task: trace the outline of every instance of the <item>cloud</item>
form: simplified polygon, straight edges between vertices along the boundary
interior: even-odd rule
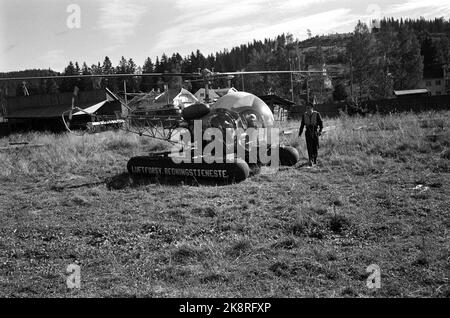
[[[186,1],[177,1],[174,6],[180,11],[173,26],[168,28],[160,33],[153,49],[154,52],[161,52],[170,53],[174,50],[185,50],[179,53],[186,54],[198,48],[203,52],[207,51],[212,52],[258,39],[273,37],[282,33],[293,33],[296,37],[300,31],[306,37],[306,29],[311,29],[316,34],[334,32],[343,26],[356,24],[357,18],[350,14],[351,10],[343,8],[316,13],[308,13],[305,9],[310,9],[313,4],[335,1],[333,0],[323,0],[315,1],[311,0],[297,1],[290,0],[286,1],[274,0],[259,1],[255,0],[241,0],[238,5],[230,5],[224,0],[216,0],[213,4],[205,0],[196,0],[193,7],[184,8]]]
[[[326,3],[336,2],[339,0],[301,0],[303,1],[295,0],[266,0],[267,8],[272,9],[281,9],[286,10],[299,9],[313,6],[314,5],[318,6],[322,6]]]
[[[245,0],[240,0],[238,4],[230,4],[230,0],[197,0],[190,2],[187,7],[185,0],[176,0],[173,7],[180,12],[179,16],[175,18],[175,22],[182,23],[187,23],[187,26],[199,25],[204,26],[235,21],[246,17],[252,19],[256,16],[263,17],[267,20],[274,16],[280,17],[281,16],[292,14],[292,10],[297,10],[307,8],[314,5],[319,6],[327,2],[336,2],[337,0]],[[302,12],[296,11],[295,14],[302,14]]]
[[[410,18],[416,18],[423,17],[427,18],[442,17],[450,18],[450,0],[435,0],[431,1],[427,0],[408,0],[403,3],[394,5],[387,9],[385,15],[391,15],[402,16]]]
[[[351,9],[345,8],[341,8],[301,17],[296,17],[284,20],[266,27],[262,30],[255,30],[254,33],[255,37],[258,34],[262,35],[265,33],[273,35],[290,32],[293,33],[300,31],[304,32],[307,29],[311,29],[316,34],[334,33],[335,30],[349,25],[354,25],[357,23],[358,17],[351,14]]]
[[[428,18],[444,16],[448,16],[450,11],[450,0],[397,0],[401,3],[391,5],[385,0],[377,4],[367,0],[355,7],[355,1],[329,0],[241,0],[237,3],[230,4],[228,0],[197,0],[188,2],[184,0],[169,0],[173,19],[170,26],[158,33],[156,42],[152,48],[153,52],[160,54],[164,52],[168,54],[178,50],[181,54],[188,54],[198,48],[205,53],[212,52],[244,43],[257,39],[271,38],[282,33],[293,33],[295,37],[302,39],[306,37],[306,30],[310,29],[313,34],[321,34],[352,31],[358,20],[369,23],[374,19],[380,19],[384,16],[417,18],[421,16]]]
[[[146,7],[143,1],[137,0],[132,1],[118,0],[113,0],[111,1],[106,1],[102,2],[98,24],[99,28],[107,31],[109,37],[120,45],[122,45],[126,42],[127,38],[135,34],[135,30],[146,11]]]

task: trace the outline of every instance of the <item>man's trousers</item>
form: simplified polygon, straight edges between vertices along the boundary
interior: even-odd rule
[[[310,161],[316,163],[317,158],[318,154],[319,142],[319,137],[317,131],[306,131],[305,136],[307,146],[308,156]]]

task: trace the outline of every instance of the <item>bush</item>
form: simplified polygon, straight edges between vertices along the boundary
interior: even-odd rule
[[[340,234],[351,225],[351,222],[346,216],[342,215],[335,214],[330,217],[329,220],[328,224],[330,229],[334,232]]]

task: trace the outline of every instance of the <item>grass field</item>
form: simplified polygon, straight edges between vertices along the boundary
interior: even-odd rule
[[[0,150],[0,297],[331,297],[449,297],[450,249],[449,231],[450,185],[450,112],[365,117],[343,117],[325,122],[331,129],[322,137],[318,166],[307,168],[305,140],[289,136],[285,141],[299,148],[302,158],[297,167],[283,168],[275,175],[256,175],[239,184],[222,186],[196,186],[135,183],[126,173],[126,163],[131,156],[164,147],[164,143],[123,133],[109,132],[81,137],[67,134],[58,135],[31,133],[0,139],[0,149],[10,143],[27,141],[44,147]],[[81,289],[69,290],[66,285],[68,264],[81,265]],[[368,289],[366,267],[375,263],[381,268],[381,289]],[[291,122],[284,125],[289,128],[299,125]]]

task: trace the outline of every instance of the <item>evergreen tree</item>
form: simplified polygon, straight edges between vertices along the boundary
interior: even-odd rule
[[[127,73],[131,74],[135,74],[137,67],[137,66],[131,57],[128,61],[126,67],[127,65]]]
[[[325,62],[325,54],[323,48],[320,46],[316,46],[316,47],[312,53],[306,56],[306,61],[308,65],[318,66],[322,66]]]
[[[108,75],[110,74],[114,74],[114,68],[108,56],[106,56],[103,62],[102,67],[102,74]],[[115,89],[114,88],[116,87],[115,82],[113,79],[114,78],[103,78],[101,82],[101,87],[103,88],[107,87]]]
[[[93,88],[93,79],[87,78],[83,78],[80,82],[80,87],[79,85],[80,90],[84,91],[87,90],[92,90]],[[81,69],[81,75],[90,75],[92,74],[91,69],[87,66],[86,62],[83,62]]]
[[[376,57],[375,44],[375,40],[372,33],[368,29],[367,25],[359,21],[355,29],[352,37],[347,47],[353,68],[353,74],[354,82],[357,86],[359,92],[358,96],[360,100],[370,98],[370,91],[373,84],[373,77],[376,66],[375,61]]]
[[[393,74],[397,73],[400,66],[399,53],[399,47],[400,45],[398,37],[398,33],[392,26],[388,26],[381,29],[377,35],[377,56],[378,54],[377,68],[374,74],[374,84],[372,87],[372,96],[375,98],[387,98],[392,96],[393,90]]]
[[[423,63],[425,67],[428,67],[433,65],[434,64],[438,63],[438,51],[434,42],[429,33],[427,33],[421,44],[420,54],[423,56]]]
[[[139,88],[140,81],[140,77],[136,77],[134,76],[126,79],[127,87],[127,92],[136,92]],[[136,74],[137,72],[137,66],[131,57],[127,62],[126,68],[127,74]]]
[[[118,74],[127,74],[128,72],[128,64],[126,59],[122,56],[119,62],[117,68],[116,66],[115,73]]]
[[[118,64],[115,68],[115,74],[128,74],[128,63],[124,56],[122,56]],[[116,77],[114,80],[114,90],[119,91],[124,91],[124,81],[126,82],[127,88],[127,93],[130,89],[129,88],[129,82],[127,78],[123,77]]]
[[[170,69],[169,70],[170,73],[181,73],[183,58],[177,53],[172,55],[172,56],[169,60],[169,65]],[[180,76],[175,76],[177,77],[172,77],[168,78],[168,84],[170,88],[180,89],[182,86],[182,77]]]
[[[63,92],[73,92],[74,88],[77,84],[77,79],[75,78],[63,78],[59,89]],[[72,61],[70,61],[68,66],[64,69],[63,75],[68,76],[79,75],[75,66]]]
[[[154,77],[146,77],[144,76],[141,81],[140,86],[140,90],[144,92],[148,92],[155,88],[156,84],[156,78]],[[154,69],[155,67],[150,58],[148,57],[144,62],[142,69],[143,74],[149,74],[154,73]]]
[[[75,62],[75,73],[78,75],[82,74],[81,73],[81,69],[78,63],[79,62]]]
[[[414,89],[423,76],[423,58],[420,53],[420,44],[417,38],[411,30],[406,26],[401,28],[399,34],[399,68],[394,75],[394,89]]]
[[[102,74],[114,74],[114,69],[110,60],[108,56],[106,56],[103,63],[102,68]]]
[[[439,65],[440,64],[445,64],[449,66],[450,66],[450,40],[448,36],[447,36],[440,39],[437,44],[438,52],[437,57]]]
[[[97,65],[94,65],[96,64],[91,65],[91,70],[92,74],[98,75],[102,74],[102,67],[99,61]],[[95,89],[101,89],[101,86],[102,80],[100,77],[96,77],[92,79],[92,88]]]

